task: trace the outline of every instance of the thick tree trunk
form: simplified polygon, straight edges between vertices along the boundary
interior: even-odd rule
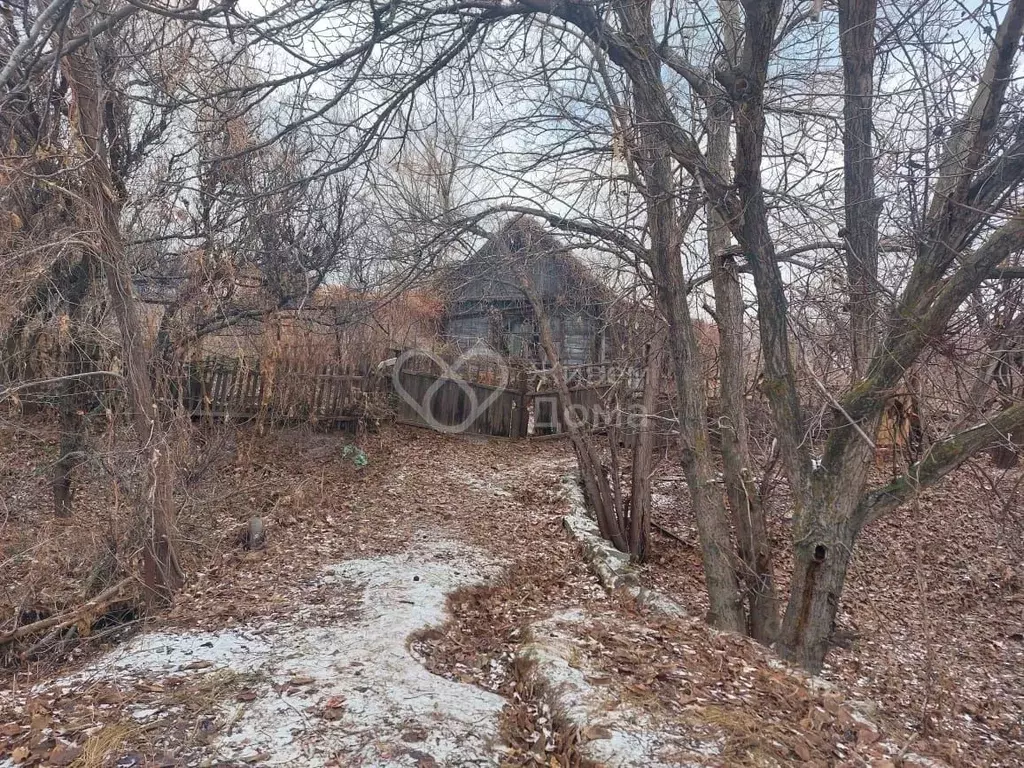
[[[875,189],[873,145],[873,89],[874,81],[876,0],[839,0],[839,27],[845,86],[843,143],[844,147],[845,224],[846,264],[850,297],[851,378],[855,383],[865,376],[877,338],[877,319],[878,222],[882,201],[876,198]]]
[[[736,537],[738,553],[745,566],[743,576],[748,607],[748,629],[751,636],[765,644],[773,641],[779,625],[779,603],[774,583],[772,550],[764,515],[757,489],[753,481],[746,412],[743,341],[743,306],[736,264],[725,253],[731,244],[730,233],[713,210],[709,210],[709,244],[716,316],[719,333],[719,396],[721,415],[719,422],[724,479]]]
[[[681,263],[682,233],[680,229],[671,160],[667,145],[651,130],[641,130],[637,164],[644,178],[647,215],[650,238],[650,261],[655,282],[658,303],[667,320],[670,352],[673,364],[678,398],[681,463],[690,493],[702,549],[705,578],[709,596],[709,624],[729,631],[744,632],[746,625],[732,551],[732,543],[722,494],[715,480],[707,423],[706,399],[700,354],[686,296],[686,282]],[[648,124],[645,89],[637,88],[634,94],[640,126]]]
[[[719,384],[721,451],[723,459],[723,472],[739,555],[744,565],[743,581],[748,610],[748,634],[769,645],[778,633],[780,608],[774,581],[772,550],[762,506],[752,475],[748,425],[746,418],[743,301],[737,266],[730,254],[732,238],[728,223],[714,206],[709,204],[707,237],[719,340]],[[731,151],[730,142],[732,111],[725,99],[708,99],[708,163],[712,170],[727,179],[731,172]],[[735,62],[739,20],[738,4],[733,0],[720,0],[725,64],[732,67]]]
[[[856,534],[849,522],[826,522],[825,518],[836,518],[829,511],[816,509],[813,514],[820,520],[807,537],[796,542],[794,549],[794,560],[790,599],[777,646],[784,657],[815,673],[821,670],[827,652],[837,613]]]
[[[781,654],[812,671],[820,670],[829,646],[829,640],[839,608],[845,577],[856,539],[863,525],[863,518],[856,514],[867,484],[870,468],[873,463],[874,449],[853,426],[847,423],[836,428],[836,432],[849,432],[853,437],[822,457],[820,466],[814,473],[811,492],[812,501],[805,514],[794,520],[793,540],[794,562],[790,594],[777,645]],[[881,418],[869,415],[860,425],[867,435],[876,435]]]

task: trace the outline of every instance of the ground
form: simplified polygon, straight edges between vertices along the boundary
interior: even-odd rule
[[[1024,708],[1022,555],[1009,481],[972,470],[867,532],[855,558],[841,618],[846,647],[835,650],[821,679],[808,679],[745,638],[717,633],[703,625],[699,554],[685,496],[669,461],[657,490],[657,520],[679,538],[658,535],[654,561],[640,569],[643,580],[688,609],[689,617],[669,617],[601,587],[561,523],[567,507],[560,482],[574,465],[565,442],[473,440],[393,427],[372,435],[218,427],[207,432],[203,449],[188,457],[181,520],[188,584],[171,609],[142,619],[126,614],[71,643],[52,642],[8,654],[0,700],[0,763],[56,765],[585,765],[862,765],[1022,765]],[[56,450],[53,429],[40,420],[18,419],[0,429],[0,570],[0,635],[22,621],[83,603],[85,586],[99,592],[136,553],[119,545],[131,525],[126,488],[117,487],[122,451],[112,435],[96,435],[106,457],[87,469],[74,520],[56,521],[48,514],[46,469]],[[266,548],[246,552],[236,536],[255,513],[267,522]],[[780,554],[785,540],[785,499],[779,496],[768,502]],[[992,502],[991,485],[1004,489],[1002,502]]]

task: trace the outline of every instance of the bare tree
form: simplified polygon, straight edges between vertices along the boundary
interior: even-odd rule
[[[574,409],[572,396],[558,349],[552,334],[549,312],[531,277],[533,271],[527,261],[519,265],[520,288],[532,308],[541,347],[550,366],[550,376],[554,382],[561,408],[560,421],[569,433],[588,500],[593,507],[601,534],[619,550],[629,554],[639,562],[645,561],[649,555],[651,543],[651,478],[654,473],[653,460],[655,406],[661,377],[662,357],[662,334],[656,328],[648,345],[640,411],[629,473],[631,487],[628,496],[623,495],[622,469],[618,460],[618,429],[609,429],[610,466],[605,463],[602,450],[594,433],[594,425]]]
[[[754,464],[750,453],[745,393],[745,346],[744,303],[739,270],[733,253],[732,238],[728,223],[715,206],[709,204],[707,214],[707,242],[715,304],[714,318],[719,332],[719,383],[721,448],[725,483],[747,600],[749,635],[763,642],[773,642],[778,631],[779,606],[774,583],[772,552],[762,505],[754,481]],[[731,160],[731,125],[732,107],[728,100],[714,93],[706,105],[708,163],[715,172],[724,177],[729,176]],[[735,0],[723,0],[719,5],[722,46],[719,68],[727,71],[736,65],[741,30],[739,7]]]
[[[794,572],[777,646],[787,656],[815,670],[823,663],[857,536],[867,525],[1020,426],[1024,412],[1018,403],[979,414],[982,424],[934,438],[923,458],[886,486],[868,487],[879,425],[902,381],[964,321],[969,301],[983,307],[1000,294],[986,286],[1021,251],[1024,229],[1019,197],[1024,176],[1018,54],[1024,17],[1024,0],[1007,0],[971,11],[946,0],[879,7],[871,0],[840,0],[837,26],[828,10],[768,0],[684,5],[646,0],[477,0],[382,5],[358,0],[324,0],[311,6],[282,6],[263,12],[231,5],[214,16],[188,8],[161,11],[200,27],[228,50],[237,39],[254,60],[289,62],[269,76],[215,87],[188,100],[194,106],[228,97],[296,104],[243,149],[227,147],[205,162],[212,168],[303,131],[343,137],[313,175],[326,176],[378,158],[409,136],[416,98],[430,91],[483,108],[505,82],[523,83],[520,105],[502,104],[508,124],[552,114],[572,127],[593,111],[609,117],[599,139],[579,140],[578,130],[555,157],[531,152],[549,137],[525,136],[511,200],[491,201],[495,207],[537,209],[550,223],[621,254],[637,273],[653,280],[657,308],[666,321],[678,397],[682,462],[700,535],[712,623],[770,640],[775,624],[767,535],[749,491],[750,459],[740,407],[726,441],[727,494],[717,486],[706,417],[708,395],[700,370],[692,295],[709,271],[718,319],[726,337],[721,398],[735,404],[743,369],[738,339],[749,285],[757,324],[761,385],[792,499]],[[36,76],[56,59],[43,42],[54,37],[62,4],[58,1],[0,69],[0,85],[19,67]],[[697,266],[685,235],[704,208],[709,248]],[[822,266],[842,293],[845,309],[812,294]],[[807,332],[824,316],[848,338],[842,345]],[[79,26],[67,46],[71,53],[88,48],[93,38]],[[943,31],[959,24],[973,31],[961,41],[946,41]],[[809,347],[830,350],[827,366],[806,360]],[[93,21],[89,32],[124,18],[116,11]],[[554,73],[573,88],[549,88]],[[329,19],[329,33],[310,20]],[[811,426],[809,403],[821,411]],[[531,205],[517,205],[546,188]],[[795,294],[809,300],[794,309]]]
[[[126,250],[120,230],[121,199],[117,192],[118,185],[111,168],[111,146],[107,139],[105,83],[95,44],[89,44],[64,57],[61,63],[73,101],[71,124],[81,147],[81,199],[78,217],[86,232],[85,246],[102,267],[108,294],[120,331],[126,383],[136,435],[145,461],[145,472],[138,512],[147,532],[143,549],[145,583],[151,599],[166,600],[181,584],[183,576],[175,548],[175,513],[173,495],[173,475],[167,427],[159,410],[150,375],[150,356],[130,275]]]
[[[1003,206],[1007,194],[1022,182],[1015,148],[996,137],[1016,134],[1016,125],[1000,121],[1021,34],[1021,3],[1006,3],[976,94],[951,133],[930,198],[929,212],[914,251],[911,273],[893,305],[892,317],[867,366],[865,378],[835,400],[835,416],[820,459],[814,459],[805,435],[797,371],[792,354],[786,286],[769,212],[764,174],[766,85],[775,48],[808,19],[798,13],[783,19],[781,3],[745,3],[741,44],[735,65],[710,76],[691,67],[683,52],[668,48],[657,39],[651,4],[625,2],[603,15],[590,3],[500,5],[500,13],[545,13],[563,20],[600,47],[629,80],[639,166],[649,201],[650,253],[661,304],[670,323],[681,398],[681,432],[698,438],[684,443],[684,460],[698,518],[705,516],[703,547],[713,610],[721,627],[742,626],[720,502],[706,496],[711,465],[699,438],[704,408],[700,385],[692,380],[689,308],[678,290],[680,240],[673,182],[674,162],[698,180],[711,205],[732,229],[755,282],[764,384],[795,506],[793,586],[778,645],[785,653],[811,668],[819,668],[826,652],[854,540],[863,526],[945,474],[974,452],[1015,426],[1022,415],[1017,405],[991,417],[987,424],[943,440],[902,478],[883,488],[867,489],[867,474],[874,452],[872,439],[894,386],[926,347],[942,334],[953,314],[995,267],[1021,248],[1021,214]],[[853,151],[870,105],[862,73],[851,65],[846,75],[859,83],[847,89],[850,151],[845,161],[847,209],[858,225],[846,245],[850,266],[860,277],[850,291],[863,292],[878,235],[873,218],[857,212],[877,209],[864,148]],[[717,172],[681,120],[663,77],[663,66],[675,71],[698,92],[713,89],[731,102],[737,150],[732,180]],[[854,361],[870,341],[871,298],[856,310]],[[874,15],[871,8],[849,6],[843,20],[861,31]],[[866,43],[861,38],[844,43],[849,58]]]

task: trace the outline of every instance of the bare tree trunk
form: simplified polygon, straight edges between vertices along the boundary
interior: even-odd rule
[[[75,469],[81,462],[81,453],[84,446],[85,408],[85,387],[81,376],[91,367],[88,353],[83,347],[81,328],[81,315],[84,302],[95,278],[95,258],[87,252],[76,265],[62,275],[57,287],[67,304],[68,336],[61,354],[65,365],[62,372],[65,377],[59,384],[58,405],[60,436],[59,454],[53,470],[52,490],[55,516],[65,518],[70,517],[72,513],[74,490],[73,478]]]
[[[84,442],[83,388],[80,375],[85,369],[81,352],[73,340],[62,357],[67,364],[64,378],[58,386],[58,419],[60,434],[59,454],[53,468],[52,489],[55,517],[70,518],[72,514],[74,493],[73,477],[75,468],[81,463],[81,453]]]
[[[93,198],[103,218],[101,226],[101,241],[104,251],[110,255],[105,267],[106,280],[112,306],[121,330],[126,382],[135,427],[147,465],[141,503],[141,512],[147,523],[147,536],[144,546],[144,580],[151,600],[167,601],[185,580],[175,550],[175,514],[173,496],[174,473],[169,454],[169,442],[166,428],[162,423],[150,376],[150,360],[143,336],[143,329],[124,259],[125,255],[118,227],[114,201],[97,185],[94,191],[99,193]]]
[[[856,534],[849,522],[832,510],[814,509],[816,520],[810,535],[795,542],[793,573],[790,597],[778,644],[779,651],[785,657],[814,672],[820,671],[829,646]]]
[[[735,532],[738,554],[744,565],[743,579],[748,607],[748,631],[751,636],[767,645],[773,642],[779,627],[779,602],[774,583],[772,550],[760,498],[753,480],[745,397],[743,303],[737,266],[728,252],[733,242],[728,225],[712,206],[708,206],[708,241],[717,325],[719,333],[719,393],[721,416],[719,422],[724,479]],[[730,164],[729,134],[731,110],[724,104],[710,104],[708,129],[708,159],[713,168],[726,175]]]
[[[590,436],[585,433],[572,410],[571,395],[557,348],[552,337],[549,319],[542,301],[537,295],[529,281],[527,269],[522,278],[521,287],[533,309],[541,345],[552,367],[551,371],[558,393],[561,410],[560,416],[567,429],[575,451],[589,501],[594,509],[601,535],[622,552],[630,552],[628,533],[621,515],[621,508],[617,503],[596,449]]]
[[[662,366],[662,335],[659,330],[651,340],[647,357],[639,427],[634,447],[632,461],[632,485],[628,513],[630,553],[637,562],[645,562],[649,554],[651,530],[651,479],[655,424],[654,420]]]
[[[705,579],[709,595],[709,623],[724,630],[743,632],[746,624],[741,603],[738,579],[733,563],[731,539],[722,495],[715,481],[707,424],[706,397],[696,336],[686,297],[686,283],[681,262],[682,234],[680,230],[671,163],[667,146],[650,131],[642,132],[637,164],[644,178],[652,270],[655,279],[658,302],[667,320],[679,405],[679,429],[682,465],[690,493],[702,549]],[[640,124],[646,124],[648,117],[644,107],[645,92],[638,88],[635,95]]]
[[[839,0],[839,28],[845,87],[844,110],[844,163],[846,263],[850,300],[851,379],[854,383],[864,377],[877,339],[877,319],[878,223],[882,201],[875,194],[873,143],[873,89],[874,81],[876,0]]]
[[[709,204],[707,237],[719,340],[719,382],[721,451],[726,492],[731,512],[739,557],[744,565],[743,580],[748,608],[748,634],[767,645],[775,640],[779,626],[779,602],[774,582],[772,550],[760,498],[752,476],[745,394],[743,300],[737,265],[728,253],[733,245],[729,226],[715,206]],[[731,175],[731,140],[732,109],[725,99],[712,98],[707,101],[708,165],[725,179]],[[725,67],[735,66],[740,25],[738,3],[734,0],[719,0]]]
[[[811,480],[809,507],[794,524],[794,567],[790,598],[780,637],[779,647],[783,655],[814,671],[820,669],[827,652],[858,527],[854,520],[854,511],[865,486],[874,448],[856,434],[834,452],[828,451]],[[879,201],[875,198],[872,105],[875,34],[876,0],[840,0],[839,20],[846,95],[844,102],[844,167],[847,262],[850,296],[852,381],[857,382],[865,376],[876,342],[876,296]],[[878,406],[860,418],[859,426],[867,434],[876,435],[883,410]]]
[[[133,293],[126,253],[120,230],[120,208],[104,135],[104,105],[107,97],[93,44],[89,44],[64,57],[63,64],[73,100],[72,109],[73,125],[87,154],[82,165],[82,204],[79,221],[90,235],[90,245],[103,269],[110,300],[121,334],[125,384],[135,428],[145,463],[139,514],[147,529],[143,551],[145,584],[151,601],[166,601],[181,585],[183,577],[174,546],[173,468],[168,451],[167,433],[160,416],[150,376],[150,360],[138,307]]]

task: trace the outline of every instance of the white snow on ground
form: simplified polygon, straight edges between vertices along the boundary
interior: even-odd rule
[[[418,763],[457,766],[497,765],[498,716],[506,700],[472,685],[453,682],[430,673],[408,652],[407,637],[419,629],[444,622],[446,595],[457,589],[477,582],[494,567],[463,544],[422,541],[401,555],[343,562],[328,569],[325,582],[363,585],[359,617],[336,626],[304,626],[299,622],[206,633],[154,633],[140,636],[59,685],[99,678],[125,680],[162,677],[169,671],[202,668],[200,674],[223,669],[259,675],[256,700],[227,704],[223,713],[225,724],[211,749],[218,760],[240,760],[259,756],[258,764],[284,766],[412,766]]]
[[[512,493],[508,489],[497,484],[493,478],[489,479],[481,478],[471,473],[463,471],[454,467],[448,474],[454,481],[463,483],[468,487],[494,497],[511,497]]]
[[[556,615],[531,627],[532,641],[520,649],[520,657],[533,664],[533,673],[547,688],[549,702],[570,722],[580,728],[587,740],[580,747],[583,756],[608,768],[668,768],[672,766],[702,766],[719,754],[719,743],[699,737],[689,729],[655,719],[649,714],[622,700],[614,686],[593,684],[585,652],[576,643],[581,626],[586,627],[587,617],[581,610]]]

